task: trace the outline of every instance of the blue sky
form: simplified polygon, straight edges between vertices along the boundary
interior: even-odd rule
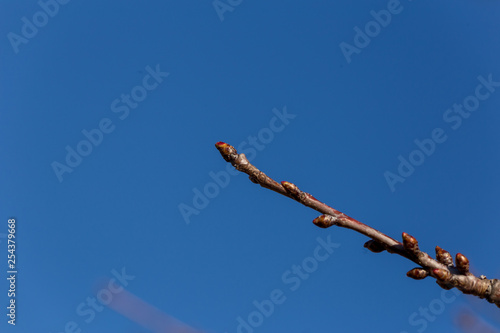
[[[148,1],[96,2],[43,0],[37,1],[5,1],[1,3],[0,128],[2,163],[0,209],[4,227],[0,228],[2,332],[177,332],[175,324],[209,332],[358,332],[370,330],[393,332],[467,332],[464,317],[500,332],[497,308],[487,302],[441,290],[432,279],[413,281],[404,275],[416,265],[392,254],[367,252],[362,246],[367,238],[346,229],[318,229],[310,222],[320,214],[253,184],[243,175],[231,175],[213,144],[222,140],[242,149],[259,168],[278,181],[287,180],[339,210],[398,239],[404,230],[419,239],[421,248],[433,255],[435,245],[469,257],[474,272],[491,278],[500,276],[497,242],[499,211],[500,41],[500,4],[494,1],[342,1]],[[16,218],[16,328],[7,323],[7,219]]]

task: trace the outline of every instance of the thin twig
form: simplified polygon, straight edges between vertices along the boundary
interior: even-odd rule
[[[253,182],[292,199],[323,214],[312,221],[320,228],[326,228],[334,225],[356,231],[371,239],[363,245],[373,252],[381,252],[385,250],[391,253],[395,253],[408,259],[420,266],[407,272],[407,276],[417,280],[430,276],[435,278],[438,285],[445,289],[457,288],[466,294],[472,294],[495,304],[500,308],[500,279],[488,279],[484,276],[476,277],[469,270],[469,261],[463,254],[457,253],[454,266],[450,253],[436,246],[436,259],[431,258],[428,254],[419,249],[417,239],[404,232],[402,236],[402,243],[369,226],[350,217],[318,200],[308,193],[303,192],[295,185],[289,182],[283,181],[279,183],[269,177],[250,163],[244,154],[238,154],[234,147],[224,142],[214,144],[225,160],[233,165],[236,169],[249,175],[249,179]]]

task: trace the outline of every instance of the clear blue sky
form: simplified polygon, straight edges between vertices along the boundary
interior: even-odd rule
[[[119,2],[45,0],[1,2],[0,121],[1,152],[0,195],[0,332],[179,332],[170,323],[174,318],[195,329],[216,332],[465,332],[464,318],[500,332],[498,309],[487,302],[441,290],[432,279],[413,281],[404,275],[416,265],[395,255],[368,253],[362,246],[367,238],[346,229],[319,229],[310,222],[319,214],[290,200],[252,184],[244,175],[228,176],[226,164],[213,145],[220,140],[241,148],[262,171],[279,181],[290,181],[341,211],[398,239],[404,230],[419,239],[421,248],[433,255],[435,246],[467,255],[475,273],[500,278],[498,250],[500,143],[500,3],[493,1],[292,1],[277,2],[236,0],[206,1],[125,1]],[[16,327],[7,324],[7,219],[16,218]]]

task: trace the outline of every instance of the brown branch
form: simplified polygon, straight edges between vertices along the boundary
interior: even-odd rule
[[[454,266],[452,257],[450,253],[436,246],[436,259],[431,258],[428,254],[419,249],[417,240],[413,237],[406,233],[402,234],[402,243],[365,224],[360,222],[321,202],[308,193],[301,191],[296,185],[285,181],[278,183],[250,163],[244,154],[238,154],[234,147],[224,142],[218,142],[215,146],[226,161],[231,163],[236,169],[249,175],[251,181],[292,199],[323,214],[312,221],[320,228],[326,228],[334,225],[356,231],[371,239],[363,246],[376,253],[386,250],[391,253],[395,253],[408,259],[420,266],[407,272],[407,276],[417,280],[430,276],[436,279],[438,285],[447,290],[455,287],[466,294],[471,294],[485,299],[489,302],[495,304],[500,308],[500,279],[488,279],[484,276],[477,277],[469,272],[469,261],[463,254],[457,253]]]

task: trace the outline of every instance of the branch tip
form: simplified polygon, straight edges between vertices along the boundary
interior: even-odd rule
[[[231,162],[236,156],[237,158],[237,153],[236,149],[232,146],[224,142],[220,141],[215,144],[215,146],[219,151],[222,156],[227,162]]]
[[[224,142],[220,141],[218,142],[214,145],[218,148],[223,146],[227,146],[228,144]]]

